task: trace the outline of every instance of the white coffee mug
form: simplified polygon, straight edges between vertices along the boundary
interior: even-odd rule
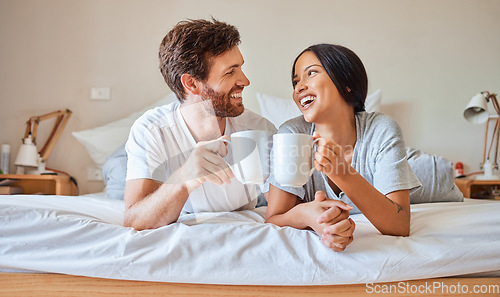
[[[231,168],[236,178],[243,184],[263,184],[267,179],[270,173],[270,152],[272,145],[272,132],[261,130],[250,130],[246,131],[241,131],[230,134],[230,141],[224,140],[223,141],[229,144],[228,149],[230,152],[233,160],[232,164],[228,164]]]
[[[283,133],[273,135],[273,172],[275,180],[281,185],[284,186],[300,187],[307,183],[308,180],[314,171],[314,168],[312,162],[312,154],[314,145],[319,139],[314,140],[312,136],[307,134],[289,133]]]

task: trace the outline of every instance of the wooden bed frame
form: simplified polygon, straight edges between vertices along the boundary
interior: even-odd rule
[[[118,280],[56,274],[6,273],[0,273],[0,296],[14,296],[18,297],[29,296],[39,297],[44,296],[87,296],[91,297],[100,296],[217,296],[281,296],[285,297],[302,296],[354,296],[389,295],[382,290],[393,290],[391,296],[469,296],[473,295],[482,296],[500,296],[500,278],[442,278],[415,280],[402,282],[384,283],[376,284],[379,286],[362,284],[321,286],[261,286],[239,285],[215,285],[153,282]],[[471,292],[475,287],[479,289],[487,290],[487,293],[475,294]],[[442,288],[448,286],[448,293],[442,289],[430,290],[434,284],[438,285]],[[466,285],[469,292],[463,292]],[[424,294],[418,292],[419,287]],[[411,289],[401,290],[402,287]]]

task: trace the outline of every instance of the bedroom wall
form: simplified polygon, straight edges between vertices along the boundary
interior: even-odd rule
[[[481,157],[483,126],[469,124],[462,117],[463,109],[473,95],[484,90],[500,92],[500,2],[493,0],[378,0],[323,0],[298,1],[294,0],[256,0],[252,1],[230,0],[209,1],[190,0],[188,6],[184,0],[80,0],[0,0],[0,127],[0,143],[11,143],[13,164],[25,128],[24,123],[29,117],[64,108],[70,108],[74,113],[48,161],[48,166],[69,172],[78,179],[81,194],[103,190],[103,183],[86,181],[87,168],[94,166],[86,151],[72,136],[70,132],[93,128],[121,118],[155,101],[170,92],[162,80],[157,63],[157,48],[164,34],[180,20],[188,18],[207,18],[212,16],[235,25],[240,29],[243,42],[241,48],[246,61],[244,69],[252,84],[244,92],[246,107],[258,111],[255,93],[260,92],[289,99],[291,92],[289,74],[292,61],[301,50],[311,44],[321,42],[337,43],[352,48],[365,63],[370,78],[370,91],[382,89],[383,111],[396,118],[402,127],[408,145],[422,149],[430,153],[442,155],[454,162],[463,161],[468,172],[476,171]],[[111,87],[112,99],[108,101],[91,101],[89,97],[90,87]]]

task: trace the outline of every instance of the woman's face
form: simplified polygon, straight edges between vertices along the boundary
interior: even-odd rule
[[[353,112],[351,106],[342,98],[335,85],[327,73],[314,53],[308,50],[299,57],[295,65],[293,81],[294,88],[293,99],[303,114],[306,121],[309,122],[320,123],[327,120],[331,120],[335,118],[345,111]]]

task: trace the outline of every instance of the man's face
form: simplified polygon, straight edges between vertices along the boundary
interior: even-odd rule
[[[242,55],[237,46],[219,56],[213,58],[212,65],[207,81],[204,84],[201,96],[206,110],[219,117],[235,117],[243,113],[244,109],[242,98],[242,92],[244,87],[248,86],[250,82],[243,72],[241,68],[244,62]]]

